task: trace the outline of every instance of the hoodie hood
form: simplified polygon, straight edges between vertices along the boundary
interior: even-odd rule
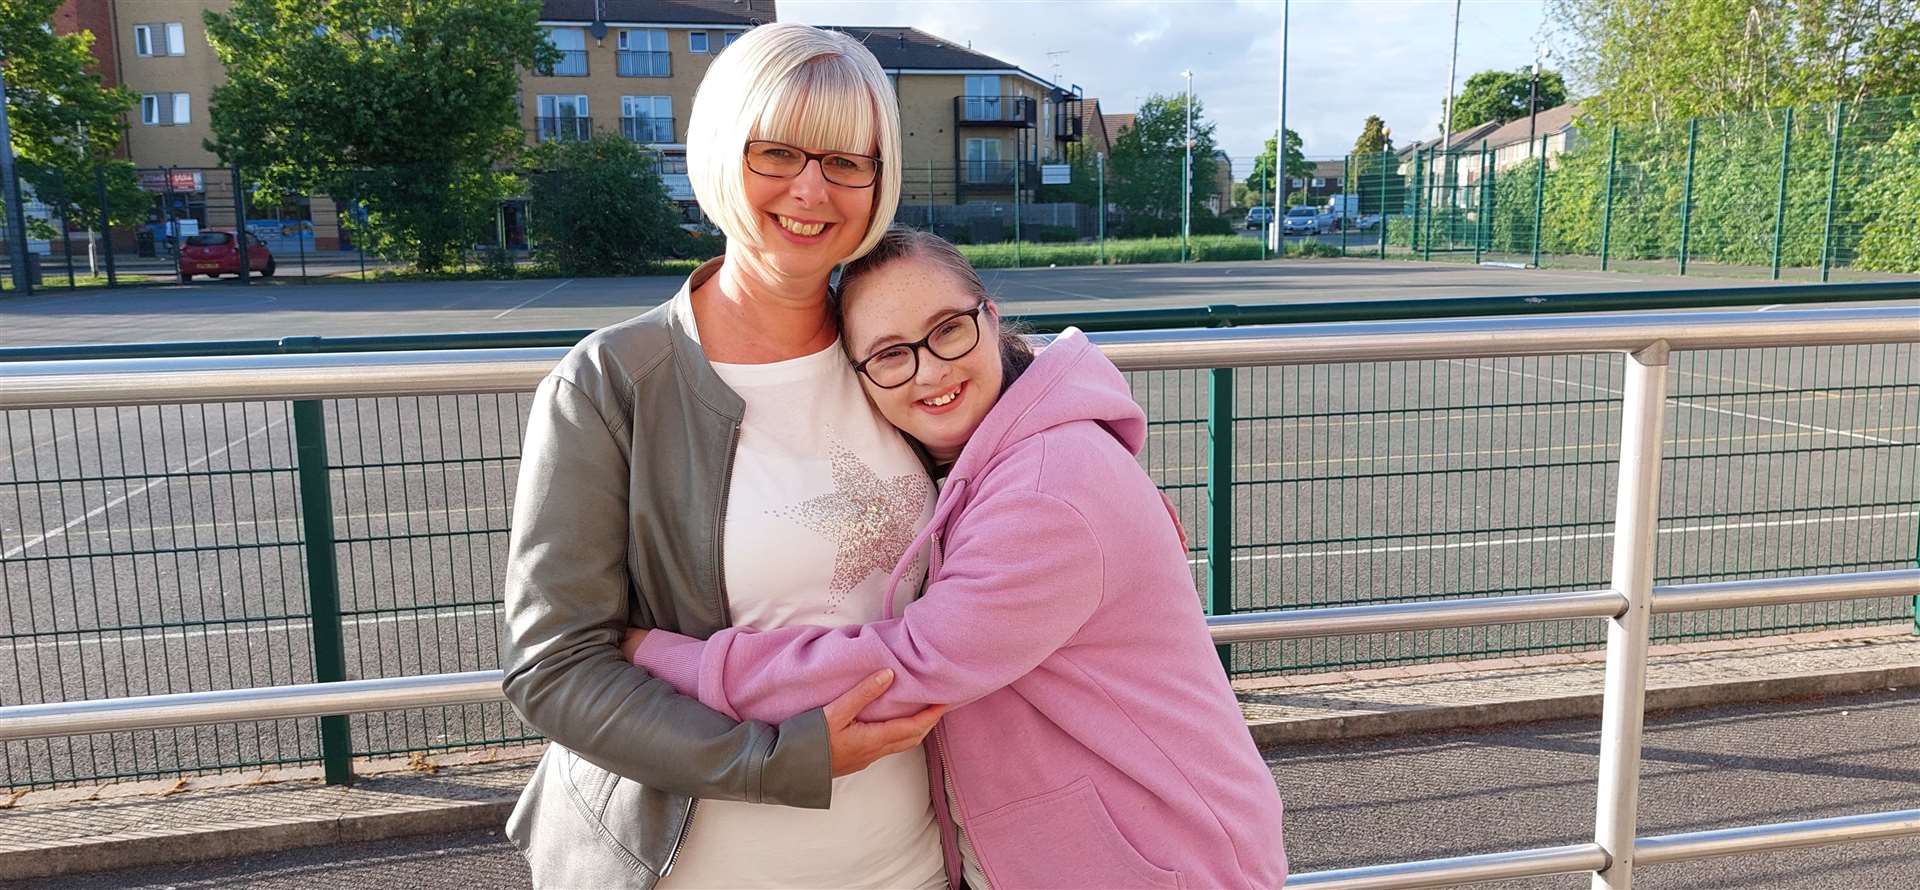
[[[965,445],[949,474],[949,481],[970,478],[990,464],[993,458],[1018,442],[1052,428],[1081,421],[1094,421],[1136,456],[1144,445],[1147,427],[1145,413],[1134,400],[1126,378],[1078,328],[1068,328],[1037,354],[1029,368],[1004,392]]]

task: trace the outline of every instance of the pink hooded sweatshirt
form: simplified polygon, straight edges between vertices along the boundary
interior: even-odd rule
[[[660,630],[649,631],[634,661],[681,691],[734,718],[776,722],[821,705],[877,670],[892,669],[895,682],[861,717],[881,721],[933,704],[953,704],[928,743],[934,805],[954,882],[962,872],[940,771],[944,761],[969,842],[995,890],[1027,888],[1278,888],[1286,877],[1281,796],[1249,733],[1206,629],[1184,550],[1164,500],[1136,460],[1148,428],[1123,376],[1085,336],[1071,329],[1046,348],[986,416],[950,472],[929,525],[892,573],[885,621],[835,628],[792,626],[764,632],[726,628],[704,642]],[[932,545],[925,593],[894,616],[900,578],[929,539]]]

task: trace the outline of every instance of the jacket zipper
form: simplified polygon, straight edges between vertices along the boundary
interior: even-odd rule
[[[984,879],[985,866],[963,825],[961,818],[962,807],[953,781],[951,763],[942,729],[936,728],[934,733],[951,819],[955,826],[957,841],[961,854],[961,881],[965,880],[965,863],[969,857],[980,863]],[[990,886],[972,889],[968,884],[970,890],[991,890]]]
[[[728,453],[723,468],[723,479],[725,483],[720,494],[716,525],[715,543],[716,563],[722,568],[717,572],[716,587],[720,601],[722,626],[731,626],[730,609],[726,588],[724,568],[724,532],[726,511],[731,485],[731,478],[740,436],[740,423],[732,424]],[[690,798],[687,816],[661,870],[661,878],[670,874],[680,850],[690,831],[699,802],[699,798]]]

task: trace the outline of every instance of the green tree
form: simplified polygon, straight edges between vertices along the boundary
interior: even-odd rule
[[[205,13],[209,37],[229,79],[213,92],[210,149],[272,193],[323,193],[365,207],[369,230],[357,233],[377,251],[430,271],[446,267],[461,255],[463,246],[487,236],[494,204],[513,180],[497,171],[517,157],[523,141],[518,119],[519,70],[557,59],[538,23],[541,4],[535,0],[235,0],[228,13]]]
[[[1504,123],[1528,116],[1533,77],[1530,68],[1523,67],[1513,71],[1488,70],[1471,75],[1455,100],[1451,127],[1455,132],[1490,122]],[[1543,110],[1564,104],[1567,100],[1567,87],[1560,72],[1543,70],[1538,79],[1538,92],[1533,107]]]
[[[1126,235],[1162,235],[1179,233],[1181,217],[1181,174],[1185,156],[1186,97],[1153,95],[1144,100],[1133,125],[1114,143],[1109,173],[1108,198],[1126,214],[1120,233]],[[1203,205],[1215,192],[1214,124],[1205,119],[1202,101],[1195,99],[1193,108],[1191,213],[1195,232],[1203,231],[1202,221],[1215,219]]]
[[[89,32],[57,35],[49,25],[62,0],[5,0],[0,3],[0,52],[4,53],[7,83],[7,109],[20,177],[40,201],[91,227],[99,213],[97,170],[104,169],[108,193],[108,213],[113,223],[128,223],[142,219],[152,200],[138,188],[131,163],[114,157],[126,114],[137,100],[123,87],[106,88],[93,68],[95,60],[90,51],[94,36]]]
[[[1270,138],[1266,141],[1263,151],[1255,160],[1252,171],[1246,181],[1250,188],[1258,190],[1264,186],[1270,190],[1276,185],[1269,177],[1274,167],[1277,139]],[[1297,132],[1289,128],[1287,132],[1287,159],[1285,167],[1288,176],[1293,178],[1310,177],[1315,166],[1305,158],[1301,138]]]
[[[654,154],[629,140],[609,133],[587,140],[544,143],[530,154],[533,170],[528,177],[534,234],[541,256],[565,276],[643,273],[650,262],[669,256],[683,234],[679,217],[657,173]]]
[[[1369,115],[1363,123],[1363,131],[1357,139],[1352,150],[1356,154],[1371,154],[1393,151],[1391,130],[1378,115]]]
[[[1603,124],[1669,120],[1763,110],[1789,105],[1920,93],[1920,4],[1876,0],[1550,0],[1549,18],[1570,43],[1567,55],[1571,72],[1591,96],[1582,109]]]

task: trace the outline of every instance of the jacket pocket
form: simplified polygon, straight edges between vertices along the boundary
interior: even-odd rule
[[[1089,779],[1083,777],[1062,788],[1003,806],[967,822],[966,831],[990,870],[989,876],[998,890],[1025,888],[1164,888],[1178,890],[1184,885],[1179,874],[1149,862],[1124,838]]]

